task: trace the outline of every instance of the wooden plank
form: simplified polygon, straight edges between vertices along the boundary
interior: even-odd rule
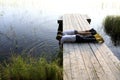
[[[69,51],[66,49],[67,45],[68,44],[64,44],[65,49],[64,47],[63,61],[63,75],[64,73],[63,78],[65,80],[72,80],[71,75],[72,74],[71,71],[71,63]]]
[[[79,70],[79,75],[81,78],[79,79],[84,80],[89,80],[90,79],[86,68],[85,65],[85,64],[82,54],[82,49],[78,49],[82,47],[77,45],[79,44],[72,45],[74,46],[74,49],[76,56],[78,63],[77,61]],[[76,20],[76,17],[75,19],[73,15],[73,18],[70,19],[72,24],[72,25],[75,26],[70,29],[74,29],[79,26]]]
[[[81,47],[77,45],[79,44],[75,44],[73,45],[76,56],[78,68],[79,68],[78,73],[79,71],[80,80],[88,80],[89,78],[86,68],[84,64],[85,64],[83,60],[82,53],[81,55],[81,50],[78,48]],[[78,80],[79,80],[79,79],[78,78]]]
[[[116,78],[118,80],[120,79],[120,71],[117,67],[117,66],[114,65],[114,63],[108,54],[109,53],[111,53],[111,51],[108,51],[108,48],[105,48],[105,44],[100,45],[102,46],[96,45],[96,46],[104,59],[106,63],[112,72],[113,73],[112,76],[113,74]],[[113,55],[112,54],[112,56],[113,56]]]
[[[75,54],[76,64],[80,64],[80,65],[77,65],[78,68],[78,70],[75,70],[80,73],[75,74],[78,75],[78,77],[76,77],[77,80],[84,80],[85,79],[85,80],[88,80],[89,79],[89,76],[86,76],[86,75],[89,75],[87,74],[87,71],[85,67],[84,62],[83,62],[83,57],[81,56],[81,54],[78,53],[80,53],[78,48],[77,48],[77,51],[76,48],[74,48],[76,46],[76,44],[72,44],[72,46],[74,46],[73,48],[74,48],[74,54]],[[72,27],[69,27],[70,29],[73,29],[73,25],[75,28],[73,21],[75,20],[73,18],[71,18],[71,16],[68,17],[69,23],[72,25]],[[81,60],[79,59],[79,62],[78,59],[76,55],[79,54],[79,58],[81,58]],[[74,59],[71,59],[74,60]],[[72,65],[75,66],[75,65]],[[72,19],[73,19],[73,20]],[[76,68],[77,69],[77,68]],[[75,73],[76,73],[76,72]]]
[[[70,57],[71,63],[72,77],[73,80],[79,80],[80,78],[79,74],[78,69],[76,58],[75,53],[73,48],[73,44],[68,44],[68,48],[71,54]],[[67,17],[69,24],[68,23],[69,29],[72,28],[72,25],[70,21],[70,16],[68,15]]]
[[[66,80],[72,80],[71,73],[72,75],[71,70],[71,65],[69,51],[67,49],[67,44],[63,44],[63,79]],[[66,26],[62,28],[64,29],[62,30],[66,30],[68,27],[67,26],[68,22],[67,21],[66,16],[63,16],[63,26]]]
[[[78,70],[77,65],[76,58],[75,57],[75,53],[73,48],[73,44],[68,44],[68,48],[71,54],[70,56],[71,62],[72,75],[72,79],[74,80],[78,80],[79,78]],[[69,16],[68,14],[67,19],[69,23],[68,25],[70,30],[71,27],[72,29],[72,25],[70,21],[70,14]]]
[[[68,44],[68,48],[70,52],[71,65],[72,75],[72,80],[79,80],[80,78],[79,73],[78,69],[79,70],[77,63],[77,61],[73,47],[73,46],[70,45],[72,44]]]
[[[84,65],[85,65],[86,69],[88,71],[88,74],[91,80],[98,80],[98,77],[97,74],[95,73],[95,70],[92,64],[91,64],[91,61],[89,57],[90,57],[88,50],[84,49],[85,46],[88,46],[88,44],[78,44],[79,46],[78,47],[79,47],[79,51],[81,49],[81,55],[82,55],[84,62]],[[78,27],[74,26],[74,28],[76,28],[77,30],[80,30],[80,25],[78,24],[79,28]],[[73,15],[74,19],[72,18],[74,21],[77,21],[75,20],[77,18]],[[81,47],[80,45],[82,45]],[[72,23],[72,22],[71,22]],[[83,46],[84,46],[84,47]]]
[[[93,51],[95,56],[99,63],[99,64],[98,68],[97,66],[95,66],[96,70],[97,73],[98,71],[98,75],[100,79],[101,80],[116,80],[116,79],[112,72],[106,63],[104,59],[101,55],[101,54],[95,45],[95,44],[90,43],[90,46]],[[102,70],[101,71],[101,69],[102,69]],[[105,79],[102,79],[103,78]]]
[[[90,25],[91,21],[91,20],[89,16],[87,15],[82,15],[85,20],[87,20],[87,21]]]
[[[90,28],[89,22],[88,24],[87,22],[83,17],[82,15],[77,15],[79,19],[80,21],[81,19],[81,25],[82,23],[83,30],[89,30]]]

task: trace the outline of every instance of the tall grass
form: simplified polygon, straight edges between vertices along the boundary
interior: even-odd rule
[[[120,43],[120,16],[107,16],[105,19],[103,25],[104,23],[104,29],[106,33],[110,36],[111,36],[112,41],[116,44],[115,45]]]
[[[0,80],[63,80],[63,76],[62,72],[63,74],[62,66],[59,66],[58,61],[56,58],[54,61],[52,61],[48,62],[45,58],[41,58],[37,59],[30,57],[23,57],[19,55],[17,56],[15,55],[11,57],[9,62],[6,62],[6,61],[0,65]]]

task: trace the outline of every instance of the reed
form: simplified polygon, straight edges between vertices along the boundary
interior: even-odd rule
[[[5,62],[1,64],[0,69],[0,80],[63,80],[63,73],[62,75],[63,71],[62,66],[59,66],[57,59],[56,59],[53,61],[49,62],[44,58],[40,58],[38,59],[30,57],[23,57],[20,55],[13,55],[10,59],[10,61],[8,62],[5,61]]]
[[[119,36],[120,32],[120,16],[107,16],[104,21],[103,23],[105,32],[110,36],[111,36],[111,38],[115,45],[119,44],[120,42],[120,34]]]

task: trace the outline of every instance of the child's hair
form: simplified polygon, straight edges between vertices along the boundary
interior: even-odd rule
[[[62,35],[58,34],[56,37],[57,40],[60,40],[62,37]]]

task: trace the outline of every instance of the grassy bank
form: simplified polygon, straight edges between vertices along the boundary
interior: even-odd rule
[[[111,36],[111,38],[115,45],[118,44],[120,44],[120,16],[107,16],[105,19],[103,25],[104,23],[104,29],[106,33],[110,36]]]
[[[17,55],[15,55],[11,57],[8,63],[7,61],[6,61],[0,64],[0,80],[63,80],[63,74],[62,74],[63,72],[62,65],[60,65],[60,63],[61,59],[59,58],[52,60],[54,61],[49,61],[49,62],[44,58],[40,58],[38,59],[30,57],[23,57],[19,55],[15,56]]]

